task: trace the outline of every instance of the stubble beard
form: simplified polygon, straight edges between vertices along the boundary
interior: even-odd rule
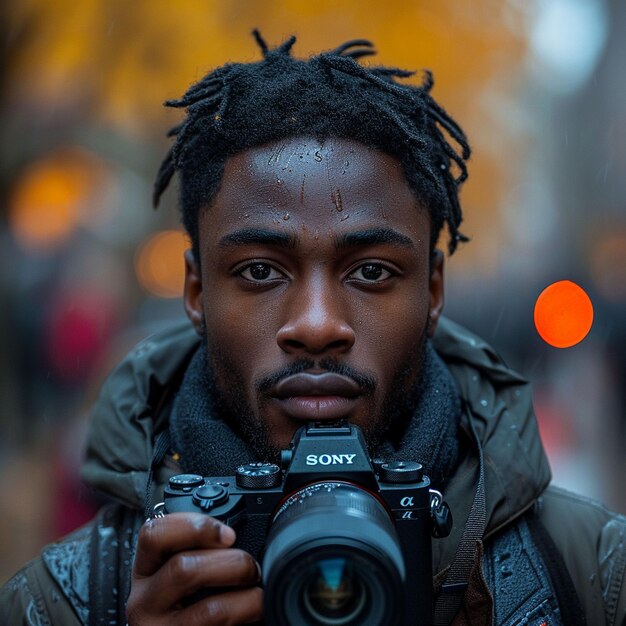
[[[205,334],[202,342],[207,352],[207,392],[211,406],[216,416],[226,422],[236,434],[248,444],[255,456],[255,460],[279,463],[281,450],[272,441],[271,432],[266,421],[256,414],[247,399],[246,387],[238,370],[230,365],[220,354],[220,350],[210,344]],[[366,425],[361,425],[367,444],[370,457],[375,458],[377,449],[383,441],[389,441],[393,445],[399,442],[413,414],[414,409],[424,391],[421,385],[421,373],[425,359],[427,336],[427,329],[425,329],[414,347],[393,374],[391,385],[382,403],[379,417],[373,416]],[[326,359],[326,369],[340,369],[342,365],[332,366],[332,361]]]

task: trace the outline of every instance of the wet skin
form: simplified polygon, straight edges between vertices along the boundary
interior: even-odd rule
[[[296,138],[251,149],[227,160],[220,189],[210,206],[199,217],[200,264],[189,253],[186,257],[185,308],[195,328],[206,336],[217,388],[227,407],[234,390],[239,398],[230,405],[230,411],[248,413],[247,420],[263,427],[273,448],[287,447],[295,430],[307,420],[346,418],[370,431],[382,420],[400,389],[414,386],[419,377],[418,355],[426,331],[433,332],[443,305],[443,260],[438,252],[430,263],[430,219],[408,186],[401,165],[394,158],[351,140]]]

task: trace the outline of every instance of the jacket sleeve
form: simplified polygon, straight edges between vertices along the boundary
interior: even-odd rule
[[[36,559],[28,564],[21,570],[0,589],[0,624],[15,626],[82,626],[83,622],[79,620],[75,612],[64,596],[56,582],[47,570],[41,559]]]
[[[591,625],[626,626],[626,584],[625,580],[626,560],[626,517],[610,511],[597,502],[551,486],[542,494],[540,513],[542,521],[562,555],[587,618],[587,624]]]

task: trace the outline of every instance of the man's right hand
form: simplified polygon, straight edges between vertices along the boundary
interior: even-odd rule
[[[140,530],[132,574],[130,595],[127,604],[127,617],[129,626],[200,626],[248,624],[262,619],[262,590],[257,585],[260,579],[260,567],[248,552],[230,547],[235,543],[235,533],[231,528],[208,516],[198,513],[173,513],[157,519],[148,520]],[[189,596],[207,589],[211,594],[189,604]]]

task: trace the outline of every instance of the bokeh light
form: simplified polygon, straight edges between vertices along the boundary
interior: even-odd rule
[[[45,251],[56,248],[67,240],[76,226],[78,215],[78,204],[84,192],[84,185],[81,177],[74,174],[72,168],[52,158],[31,165],[17,182],[10,203],[9,222],[13,235],[22,246],[32,251]]]
[[[27,166],[18,178],[9,201],[9,226],[14,237],[21,246],[30,252],[49,253],[66,244],[79,225],[89,225],[101,221],[103,187],[112,188],[104,163],[94,155],[80,148],[68,147],[53,152]]]
[[[567,280],[562,280],[554,283],[545,288],[537,299],[534,311],[534,320],[537,331],[544,341],[553,347],[566,348],[575,345],[584,339],[591,328],[593,320],[593,307],[590,299],[584,290],[574,282]]]
[[[182,296],[184,281],[184,267],[183,252],[191,247],[188,238],[182,231],[174,230],[166,230],[153,235],[139,248],[135,258],[135,269],[138,280],[143,289],[150,294],[164,298],[173,298]]]

